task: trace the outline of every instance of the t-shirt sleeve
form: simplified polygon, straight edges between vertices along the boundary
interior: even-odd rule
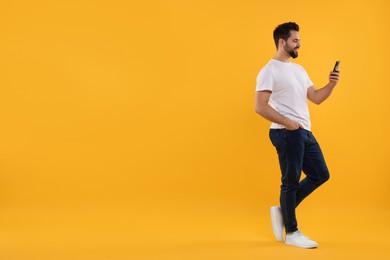
[[[273,74],[269,68],[268,67],[264,67],[259,73],[257,77],[256,91],[261,91],[268,90],[272,92],[275,82],[275,78]]]
[[[309,76],[305,70],[304,71],[304,78],[305,76],[304,80],[305,84],[305,88],[308,88],[314,85],[312,81],[311,81]]]

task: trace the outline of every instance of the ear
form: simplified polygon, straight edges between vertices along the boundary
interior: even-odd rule
[[[286,42],[283,38],[279,38],[278,46],[280,47],[284,47],[286,43]]]

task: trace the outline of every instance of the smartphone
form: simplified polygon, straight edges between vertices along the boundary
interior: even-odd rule
[[[339,71],[339,67],[340,61],[336,61],[335,66],[334,64],[333,72],[338,72]]]

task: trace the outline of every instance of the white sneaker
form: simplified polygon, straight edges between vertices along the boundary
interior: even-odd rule
[[[274,206],[270,208],[271,219],[273,231],[275,236],[278,241],[282,242],[283,240],[283,234],[284,228],[283,219],[281,211],[281,208],[278,206]]]
[[[286,239],[285,243],[289,245],[295,246],[303,248],[314,248],[318,247],[318,243],[310,239],[303,234],[298,230],[294,232],[286,235]]]

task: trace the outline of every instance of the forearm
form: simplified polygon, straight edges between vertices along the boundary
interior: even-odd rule
[[[313,96],[311,100],[313,102],[316,104],[320,104],[328,98],[331,94],[336,85],[332,83],[328,83],[327,85],[320,89],[316,90],[315,91]]]
[[[286,126],[290,123],[291,120],[288,118],[284,116],[279,113],[273,108],[270,105],[266,104],[268,105],[264,105],[258,108],[256,108],[256,112],[264,118],[270,121],[281,125]]]
[[[320,104],[324,101],[330,96],[338,82],[340,77],[340,72],[338,71],[334,71],[329,73],[329,83],[325,86],[322,88],[317,90],[314,86],[310,87],[307,94],[309,100],[316,104]]]

